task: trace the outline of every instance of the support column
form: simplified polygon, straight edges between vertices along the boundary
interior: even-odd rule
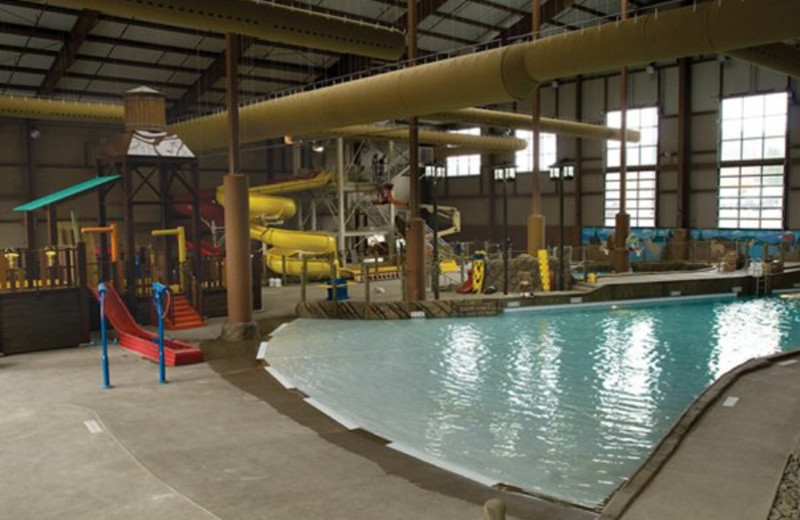
[[[346,239],[345,235],[346,229],[346,214],[347,210],[346,205],[344,187],[345,181],[344,168],[344,143],[343,138],[337,138],[337,209],[338,215],[337,238],[337,248],[339,252],[340,262],[343,264],[345,260],[346,250]]]
[[[527,250],[529,255],[536,256],[537,251],[545,248],[545,219],[542,213],[542,199],[540,178],[538,165],[540,153],[540,93],[537,85],[531,95],[532,139],[531,153],[533,158],[531,191],[532,190],[531,212],[527,220]],[[532,0],[532,40],[538,39],[541,26],[541,11],[540,0]]]
[[[194,253],[192,257],[193,264],[194,283],[192,289],[194,296],[194,304],[199,314],[203,316],[204,312],[202,281],[202,258],[201,235],[201,228],[202,224],[200,212],[199,190],[200,186],[198,164],[193,162],[190,169],[189,175],[190,179],[192,210],[192,240],[195,244]]]
[[[302,148],[298,145],[294,145],[292,148],[292,174],[296,175],[300,172],[302,165]]]
[[[136,282],[134,261],[135,245],[134,219],[133,202],[133,180],[134,174],[129,164],[125,163],[123,166],[123,193],[122,197],[123,201],[123,217],[125,229],[124,248],[124,260],[121,260],[124,272],[126,301],[130,309],[135,309],[135,282]],[[115,276],[112,272],[112,280]]]
[[[311,231],[318,231],[317,217],[317,213],[316,200],[312,198],[310,202],[311,210],[310,208],[311,214],[311,224],[310,222]]]
[[[35,249],[36,247],[35,231],[36,213],[33,211],[29,211],[24,213],[24,222],[26,238],[26,247],[29,249]]]
[[[690,221],[689,195],[691,187],[690,173],[691,165],[691,60],[687,58],[678,59],[678,109],[677,181],[676,186],[677,195],[675,232],[673,250],[676,259],[684,260],[688,259],[688,241]]]
[[[409,119],[409,160],[410,164],[409,177],[410,200],[409,201],[410,213],[407,225],[406,238],[406,301],[411,302],[425,300],[425,263],[424,254],[425,240],[424,221],[419,217],[420,194],[419,169],[418,121],[415,116]],[[408,59],[413,62],[417,56],[417,0],[408,0],[407,5],[408,25]]]
[[[628,74],[627,68],[622,68],[620,76],[620,94],[621,128],[622,139],[620,149],[620,209],[615,218],[615,245],[612,257],[614,272],[627,272],[629,268],[629,257],[625,243],[630,232],[630,216],[626,211],[626,204],[627,142],[625,138],[627,131],[627,108]],[[628,0],[621,0],[621,20],[627,20]]]
[[[110,265],[111,265],[110,257],[108,253],[109,241],[106,233],[99,233],[99,240],[100,253],[99,262],[99,276],[101,281],[111,281]],[[108,225],[106,211],[106,190],[103,186],[98,191],[98,227],[104,227]],[[94,254],[93,251],[87,253],[87,259],[89,254]]]
[[[249,255],[249,233],[248,180],[246,176],[237,174],[227,174],[223,180],[226,241],[226,263],[227,285],[228,320],[231,325],[246,324],[252,321],[251,275]]]
[[[582,148],[583,138],[575,138],[574,192],[574,224],[577,231],[578,241],[578,245],[580,245],[582,225],[582,163],[583,159],[582,152]],[[582,108],[582,97],[583,81],[581,76],[576,77],[575,100],[574,98],[576,120],[583,121]]]
[[[493,241],[501,241],[505,236],[505,230],[503,230],[502,237],[498,240],[497,219],[497,203],[496,199],[497,195],[496,185],[497,183],[494,177],[494,166],[498,164],[502,163],[502,159],[498,159],[496,155],[481,155],[481,173],[480,178],[482,183],[486,182],[488,189],[488,202],[489,206],[488,213],[488,219],[489,235]],[[488,162],[483,160],[486,156],[491,167],[484,167]]]
[[[25,181],[26,187],[26,197],[27,201],[31,201],[35,199],[36,185],[35,179],[36,171],[36,162],[34,142],[31,133],[34,128],[30,121],[26,120],[23,129],[23,139],[25,144],[26,166],[26,177]],[[24,219],[26,239],[26,248],[31,249],[36,249],[36,236],[35,232],[36,226],[36,213],[32,211],[24,213]]]
[[[160,164],[158,167],[158,187],[160,202],[160,225],[161,229],[168,229],[172,227],[169,217],[169,205],[168,196],[169,190],[168,173],[166,165]],[[174,241],[171,237],[166,239],[162,239],[163,250],[164,280],[169,284],[178,283],[178,281],[170,277],[177,263],[174,259]],[[180,289],[186,291],[185,286]],[[132,254],[137,253],[134,250]]]
[[[253,321],[252,306],[252,279],[249,244],[249,189],[247,177],[240,174],[239,153],[238,75],[237,66],[239,55],[239,37],[228,32],[225,37],[226,45],[226,81],[228,120],[228,147],[229,173],[223,177],[225,226],[226,236],[226,261],[228,320],[223,326],[221,338],[232,341],[252,339],[259,337],[258,325]]]
[[[76,244],[76,254],[75,258],[76,264],[76,280],[79,290],[79,295],[80,337],[81,343],[88,343],[91,339],[90,332],[89,299],[89,290],[86,245],[82,240]]]
[[[57,207],[54,203],[47,206],[48,241],[48,246],[57,246],[58,244],[57,214]]]
[[[297,212],[297,222],[298,230],[303,231],[305,230],[304,216],[304,205],[302,199],[298,198],[296,202]]]

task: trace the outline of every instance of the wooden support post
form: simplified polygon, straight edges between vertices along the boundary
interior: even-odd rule
[[[329,286],[332,292],[331,297],[332,301],[338,302],[338,293],[337,289],[338,283],[338,275],[335,264],[335,261],[332,256],[330,263],[330,269],[331,277],[330,275]]]
[[[99,238],[100,255],[99,258],[99,279],[102,281],[109,281],[111,277],[111,262],[108,249],[109,245],[108,238],[105,233],[100,233]],[[105,191],[102,186],[98,191],[98,227],[107,227],[106,200]],[[92,250],[91,254],[95,254]]]
[[[57,205],[51,204],[46,207],[47,209],[48,238],[48,246],[58,246],[57,212]]]
[[[125,300],[131,310],[135,308],[135,285],[136,281],[134,260],[135,250],[134,216],[133,203],[133,182],[134,174],[128,164],[123,166],[123,177],[122,181],[123,191],[123,215],[125,230],[124,240],[125,248],[124,254],[119,261],[122,263],[123,276],[125,281],[125,287],[119,286],[117,288],[120,293],[124,290]]]
[[[545,247],[545,240],[546,225],[542,210],[541,181],[539,173],[540,143],[541,127],[540,92],[538,86],[531,93],[532,139],[531,153],[532,158],[531,193],[532,197],[531,204],[531,212],[527,220],[527,251],[529,255],[535,256],[539,250]],[[541,27],[541,0],[532,0],[532,17],[531,22],[533,40],[539,39]]]
[[[368,305],[370,302],[370,278],[369,274],[368,267],[365,261],[362,261],[361,269],[362,275],[365,291],[365,301]]]
[[[26,163],[25,182],[25,194],[28,201],[34,200],[36,192],[36,159],[34,142],[31,137],[31,133],[35,128],[30,120],[26,120],[23,126],[23,133],[22,138],[25,144]],[[31,249],[36,249],[36,237],[35,233],[36,219],[36,215],[34,211],[24,213],[24,220],[26,231],[26,248]]]
[[[199,187],[199,172],[197,163],[193,162],[190,168],[189,176],[190,176],[189,182],[191,189],[192,215],[192,228],[191,232],[192,240],[195,246],[194,253],[192,257],[192,268],[193,274],[190,278],[193,282],[193,291],[195,295],[195,301],[193,302],[197,311],[200,315],[204,315],[204,308],[202,282],[201,278],[202,264],[201,229],[202,222],[200,214]]]
[[[239,124],[238,101],[238,64],[240,49],[238,36],[229,32],[225,35],[226,49],[226,99],[228,126],[227,140],[228,158],[228,173],[224,178],[226,237],[226,277],[227,287],[228,321],[223,329],[223,339],[249,339],[258,335],[258,326],[253,322],[252,279],[252,271],[249,267],[249,211],[248,178],[240,173]]]
[[[418,119],[412,116],[409,120],[409,156],[410,168],[409,172],[410,208],[410,215],[406,232],[406,272],[408,277],[406,281],[405,298],[409,301],[420,301],[425,300],[425,265],[424,250],[425,244],[424,223],[420,217],[419,211],[420,199],[419,164]],[[408,59],[412,67],[417,55],[417,0],[408,0],[407,4],[408,50]]]
[[[76,281],[73,271],[76,267],[76,255],[77,249],[70,250],[65,250],[65,285],[72,287]],[[85,245],[84,250],[85,252]]]
[[[161,229],[171,229],[168,207],[168,186],[169,184],[168,177],[170,173],[164,164],[159,164],[158,169],[158,188],[160,200],[159,201],[160,225]],[[175,261],[174,246],[175,241],[168,239],[162,241],[164,251],[165,273],[165,282],[169,285],[173,283],[179,283],[179,278],[175,280],[173,273],[180,269],[179,263]],[[186,291],[186,287],[180,287],[180,291]],[[127,253],[133,255],[134,251]]]
[[[36,249],[36,235],[35,231],[36,213],[33,211],[29,211],[24,213],[24,220],[26,240],[26,247],[29,249]]]
[[[615,247],[613,253],[613,268],[616,273],[627,272],[629,268],[629,254],[625,244],[630,231],[630,216],[626,211],[627,179],[627,142],[625,138],[627,131],[628,79],[628,69],[623,67],[620,74],[620,99],[621,121],[620,127],[622,138],[620,145],[620,207],[615,219]],[[628,0],[620,0],[621,20],[627,20]]]
[[[301,257],[302,264],[301,267],[301,302],[304,303],[307,301],[307,259],[303,254]]]
[[[263,258],[262,253],[260,250],[252,255],[252,267],[251,265],[252,272],[253,294],[253,309],[261,309],[263,304],[262,299],[262,293],[261,289],[262,283],[262,276],[261,278],[262,271],[261,267],[263,264]]]
[[[35,289],[38,281],[41,277],[37,255],[37,250],[27,250],[24,256],[24,264],[22,272],[23,282],[21,288]]]
[[[90,341],[90,321],[88,301],[89,299],[87,261],[85,242],[79,242],[76,246],[76,272],[77,284],[79,291],[79,296],[80,336],[80,341],[86,343]]]
[[[583,139],[579,138],[575,138],[575,153],[574,176],[574,225],[577,230],[578,244],[581,245],[580,242],[582,223],[582,166],[583,158],[582,149]],[[575,118],[579,121],[583,120],[582,110],[583,102],[583,81],[581,76],[577,76],[576,81],[575,96],[574,100],[575,106]]]

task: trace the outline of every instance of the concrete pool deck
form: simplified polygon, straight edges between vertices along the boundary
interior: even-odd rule
[[[589,520],[596,515],[489,489],[387,449],[373,438],[345,430],[278,385],[255,359],[258,342],[236,343],[209,342],[204,348],[208,363],[167,369],[168,385],[157,384],[157,365],[116,347],[110,349],[112,390],[102,390],[99,348],[87,346],[0,358],[0,473],[4,476],[0,492],[0,517],[12,519],[251,519],[258,518],[281,519],[480,519],[482,503],[490,498],[501,498],[509,504],[510,518],[554,518],[564,520]]]
[[[612,500],[601,519],[654,520],[681,518],[701,518],[705,520],[764,519],[768,517],[789,456],[797,450],[800,430],[800,354],[776,357],[775,362],[753,363],[755,369],[741,375],[707,404],[696,423],[681,436],[680,443],[670,457],[663,461],[657,461],[658,454],[651,461],[663,463],[653,476],[620,514],[621,505]]]
[[[0,358],[0,473],[6,476],[0,489],[3,517],[18,519],[35,518],[187,518],[363,519],[385,518],[478,519],[485,499],[499,496],[509,503],[509,517],[536,520],[590,520],[597,515],[483,487],[385,448],[380,440],[346,430],[301,401],[301,396],[285,390],[255,361],[256,342],[234,344],[211,341],[205,346],[208,363],[167,370],[170,385],[158,386],[156,366],[126,351],[111,348],[112,390],[102,391],[97,347],[84,347]],[[623,520],[700,519],[766,519],[788,455],[795,449],[800,427],[800,363],[782,365],[773,363],[734,382],[688,431],[674,453],[622,513]],[[267,310],[257,314],[270,328],[292,314],[299,288],[265,289]],[[203,329],[183,331],[175,336],[199,340],[215,338],[222,320],[216,319]],[[730,396],[740,398],[732,408],[719,404]],[[636,280],[648,284],[653,274]]]

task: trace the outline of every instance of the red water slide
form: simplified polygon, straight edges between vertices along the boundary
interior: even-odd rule
[[[107,285],[107,292],[105,304],[106,316],[119,337],[119,346],[131,350],[151,360],[159,361],[157,335],[141,328],[135,321],[113,286]],[[173,366],[184,365],[203,362],[203,352],[193,345],[174,340],[164,339],[165,358],[166,365]],[[92,288],[93,294],[97,297],[96,289]]]

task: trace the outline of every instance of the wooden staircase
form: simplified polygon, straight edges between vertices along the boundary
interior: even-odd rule
[[[164,322],[165,328],[169,330],[177,330],[195,328],[204,326],[203,319],[183,294],[172,294],[171,308],[165,317]]]

